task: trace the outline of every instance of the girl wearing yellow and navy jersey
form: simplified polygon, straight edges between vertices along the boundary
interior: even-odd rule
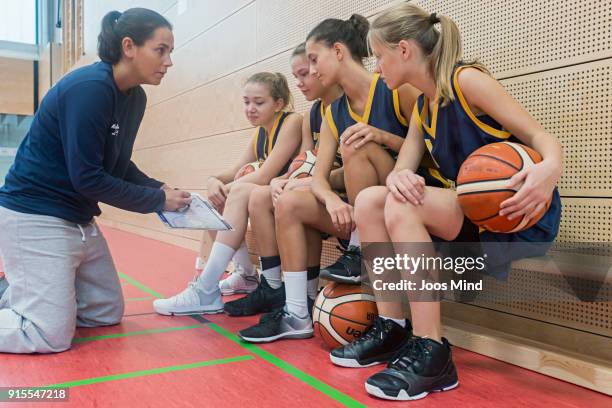
[[[259,185],[266,185],[274,178],[286,170],[288,164],[299,148],[301,140],[302,115],[286,111],[292,107],[291,96],[286,78],[282,74],[262,72],[253,75],[248,79],[244,87],[243,95],[245,114],[250,123],[257,127],[255,134],[241,158],[234,166],[214,176],[209,177],[207,185],[208,198],[223,214],[234,230],[219,232],[215,238],[205,266],[195,282],[190,283],[184,291],[170,298],[154,301],[154,309],[161,314],[219,313],[223,311],[219,281],[230,261],[238,251],[245,254],[238,262],[249,269],[253,278],[249,287],[252,291],[257,285],[254,269],[249,260],[244,239],[247,227],[249,194]],[[263,162],[258,170],[234,180],[235,175],[242,166],[255,161]]]
[[[250,315],[284,306],[285,294],[282,284],[280,268],[281,262],[276,237],[274,214],[274,204],[281,195],[296,189],[308,189],[311,178],[289,180],[289,174],[271,180],[270,186],[260,186],[253,190],[249,199],[250,226],[257,238],[256,243],[262,271],[260,282],[256,291],[241,299],[225,303],[225,312],[233,316]],[[293,52],[290,60],[292,72],[297,82],[297,87],[303,94],[307,101],[315,101],[311,107],[309,117],[302,121],[302,139],[301,152],[318,148],[319,133],[326,107],[342,93],[341,88],[335,84],[325,86],[309,72],[309,64],[305,54],[305,44],[300,44]],[[318,275],[322,244],[321,234],[309,234],[307,247],[308,295],[314,299],[318,286]],[[234,273],[220,283],[222,293],[231,293],[246,285],[245,277],[240,274]],[[341,168],[332,172],[332,185],[343,189],[343,177]]]
[[[557,139],[545,131],[478,63],[461,64],[461,38],[455,23],[447,17],[428,13],[414,4],[402,3],[380,14],[374,21],[369,35],[370,45],[378,61],[378,67],[391,87],[408,82],[424,92],[415,108],[408,135],[385,187],[374,187],[361,192],[356,203],[356,221],[363,241],[392,243],[398,257],[436,256],[433,244],[434,237],[447,241],[473,241],[486,246],[489,257],[513,259],[517,254],[508,243],[529,243],[541,252],[528,255],[543,255],[557,234],[560,217],[560,202],[556,187],[562,168],[562,149]],[[511,219],[525,215],[528,219],[545,207],[552,194],[552,203],[543,218],[527,230],[511,234],[478,233],[478,229],[465,219],[454,189],[425,186],[422,178],[415,174],[422,152],[429,150],[439,167],[440,174],[452,184],[456,179],[459,168],[469,154],[483,145],[505,140],[512,136],[541,153],[543,161],[517,174],[511,179],[509,188],[521,186],[515,195],[502,203],[500,213]],[[412,317],[413,336],[400,345],[385,370],[370,377],[365,384],[367,392],[380,398],[405,400],[422,398],[430,392],[451,390],[459,384],[448,341],[441,337],[439,301],[420,301],[415,291],[407,293]],[[390,349],[387,334],[382,334],[379,342],[385,350],[364,346],[359,340],[332,353],[341,365],[361,366],[366,355],[369,363],[382,362]],[[437,271],[419,270],[414,274],[420,278],[413,282],[419,289],[424,275],[430,280]],[[418,247],[407,243],[422,243]]]
[[[361,60],[368,55],[366,38],[369,23],[363,16],[353,15],[348,20],[328,19],[316,26],[307,37],[306,49],[311,71],[325,85],[336,83],[342,87],[345,94],[328,107],[321,129],[316,165],[310,191],[295,190],[282,194],[275,205],[276,230],[284,278],[286,301],[283,309],[258,324],[238,333],[245,341],[264,342],[284,338],[302,338],[312,336],[312,322],[309,316],[307,290],[308,236],[321,232],[347,239],[354,229],[352,203],[359,190],[369,186],[383,184],[386,176],[393,167],[394,160],[387,150],[399,151],[406,132],[406,117],[410,114],[418,93],[411,85],[404,85],[397,93],[387,89],[378,76],[366,71]],[[330,175],[339,150],[344,169],[344,178],[349,202],[344,201],[330,184]],[[356,259],[350,246],[345,258]],[[346,142],[340,147],[339,139]]]

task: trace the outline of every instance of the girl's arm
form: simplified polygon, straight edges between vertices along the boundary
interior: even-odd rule
[[[543,161],[516,174],[510,181],[510,187],[515,187],[523,184],[515,195],[501,204],[502,209],[499,215],[508,215],[509,220],[522,215],[530,216],[537,213],[545,206],[561,175],[563,156],[562,147],[558,139],[551,135],[515,100],[504,89],[495,79],[478,69],[466,68],[458,74],[458,83],[468,105],[472,112],[486,113],[525,144],[533,148],[542,155]]]
[[[302,123],[302,139],[300,149],[300,153],[306,151],[314,149],[314,142],[312,136],[309,117],[304,117]]]
[[[330,176],[335,158],[336,152],[338,147],[338,143],[331,129],[327,120],[322,121],[319,144],[313,177],[311,184],[311,189],[313,193],[321,203],[325,204],[329,200],[341,199],[332,190],[330,183]],[[326,114],[331,116],[331,111]]]
[[[330,183],[330,177],[338,145],[337,139],[338,135],[336,129],[332,130],[330,123],[331,114],[331,110],[328,106],[327,118],[322,124],[318,151],[313,178],[311,184],[311,190],[316,197],[326,208],[334,225],[338,231],[344,235],[348,235],[355,229],[355,225],[353,213],[353,208],[350,204],[343,202],[339,196],[332,189]]]

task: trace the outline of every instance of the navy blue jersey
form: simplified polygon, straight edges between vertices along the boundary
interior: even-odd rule
[[[360,117],[352,110],[346,94],[336,100],[327,108],[326,119],[332,132],[338,144],[337,161],[342,164],[340,153],[340,137],[347,128],[359,122],[366,124],[398,136],[405,138],[408,130],[408,121],[401,115],[398,93],[396,89],[390,90],[381,78],[379,74],[374,74],[371,83],[367,102],[363,113]],[[390,152],[395,158],[396,152]]]
[[[320,133],[321,124],[323,119],[325,115],[325,109],[321,100],[317,100],[312,106],[310,110],[309,120],[310,126],[311,135],[314,143],[315,149],[318,148]]]
[[[442,106],[439,102],[434,105],[430,114],[429,109],[429,101],[424,95],[420,96],[414,108],[412,118],[419,127],[422,133],[427,147],[439,169],[439,173],[448,187],[454,187],[459,169],[467,157],[475,150],[487,144],[503,141],[520,142],[491,117],[487,115],[476,116],[471,110],[462,93],[457,80],[459,73],[470,65],[456,66],[451,79],[451,84],[455,99]],[[552,242],[557,234],[560,220],[561,206],[558,191],[555,189],[550,207],[540,221],[530,228],[526,230],[514,233],[495,233],[487,231],[480,232],[480,241],[497,242]],[[533,254],[522,253],[520,257],[542,255],[537,253]],[[543,246],[533,246],[541,249]],[[509,252],[508,257],[514,257]]]
[[[281,112],[275,119],[270,134],[266,134],[264,127],[258,126],[255,131],[252,141],[253,149],[256,159],[261,162],[265,161],[270,154],[276,142],[281,128],[285,119],[290,114],[287,112]]]
[[[272,127],[270,134],[266,134],[265,130],[261,125],[257,128],[253,137],[252,142],[253,150],[257,161],[264,162],[271,153],[275,145],[281,128],[285,120],[292,112],[283,112],[277,116]],[[278,175],[283,174],[288,170],[291,160],[289,160]]]

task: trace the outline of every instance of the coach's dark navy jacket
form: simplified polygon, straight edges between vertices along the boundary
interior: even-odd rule
[[[45,96],[29,131],[18,150],[15,162],[9,171],[4,185],[0,190],[0,205],[17,212],[54,216],[79,224],[87,223],[101,213],[97,203],[101,202],[130,211],[146,213],[162,210],[165,200],[165,194],[160,188],[162,184],[141,172],[131,160],[133,145],[146,105],[146,96],[142,87],[136,87],[123,94],[117,87],[113,78],[112,66],[103,61],[72,71],[58,82]]]

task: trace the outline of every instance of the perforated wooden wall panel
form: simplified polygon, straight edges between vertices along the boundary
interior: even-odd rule
[[[612,283],[587,279],[577,276],[554,275],[534,269],[514,268],[507,282],[501,282],[494,279],[485,277],[483,281],[484,290],[480,292],[475,300],[466,302],[476,305],[517,315],[607,336],[612,336],[612,303],[608,300],[612,298]],[[579,292],[580,297],[576,296]]]
[[[340,0],[336,1],[300,0],[285,1],[281,0],[257,0],[257,58],[261,60],[286,50],[304,41],[307,35],[320,21],[330,17],[342,19],[346,19],[352,14],[357,13],[368,17],[381,7],[393,3],[389,0]]]
[[[546,69],[550,69],[612,56],[612,14],[609,0],[581,0],[577,1],[557,0],[526,1],[522,0],[419,0],[414,2],[429,11],[449,16],[456,22],[462,34],[464,46],[464,54],[468,57],[479,57],[492,71],[499,78],[520,75]]]
[[[560,140],[564,149],[564,173],[558,185],[562,195],[575,196],[612,197],[612,60],[606,60],[517,77],[501,81],[504,86],[544,128]]]

